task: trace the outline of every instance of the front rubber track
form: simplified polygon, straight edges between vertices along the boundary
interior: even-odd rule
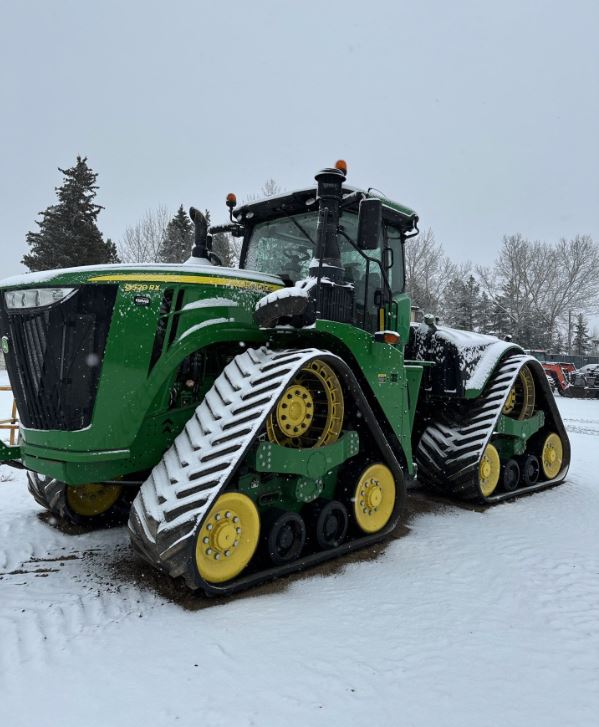
[[[209,511],[211,505],[227,488],[248,451],[263,431],[266,420],[275,406],[279,396],[275,397],[260,413],[260,423],[251,439],[238,453],[234,467],[224,483],[212,497],[191,530],[177,532],[178,540],[161,540],[160,524],[156,519],[163,498],[156,492],[148,493],[147,486],[152,484],[152,477],[143,485],[131,511],[129,523],[132,544],[142,557],[174,577],[181,576],[192,590],[200,590],[210,597],[228,595],[266,581],[272,580],[381,541],[394,529],[404,514],[406,491],[402,469],[397,458],[386,439],[353,373],[344,361],[329,352],[310,349],[305,351],[271,352],[278,356],[309,353],[309,358],[301,358],[287,374],[283,389],[310,360],[319,359],[329,364],[345,384],[345,391],[352,397],[380,448],[379,458],[391,469],[397,486],[395,507],[388,523],[383,529],[375,534],[355,538],[342,544],[336,548],[315,553],[288,564],[252,571],[256,564],[250,563],[250,571],[224,584],[209,584],[198,575],[194,557],[195,535]],[[162,460],[177,456],[177,440],[165,454]],[[215,383],[213,390],[218,384],[220,377]],[[163,552],[169,558],[162,558]],[[368,452],[370,460],[374,456]]]

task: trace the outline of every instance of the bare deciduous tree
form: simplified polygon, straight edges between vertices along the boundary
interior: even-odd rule
[[[122,262],[129,263],[138,263],[157,262],[160,258],[160,249],[164,240],[170,216],[165,206],[161,205],[154,210],[147,210],[143,218],[134,226],[126,228],[123,238],[119,246],[119,256]]]
[[[500,298],[517,326],[517,336],[527,345],[539,345],[550,346],[557,338],[559,326],[564,323],[570,313],[577,311],[594,312],[599,310],[599,245],[586,235],[578,235],[571,240],[561,239],[558,243],[530,242],[519,234],[504,237],[502,247],[493,268],[477,267],[478,278],[494,301]]]
[[[417,305],[427,312],[440,313],[445,287],[449,280],[454,277],[457,267],[446,257],[441,244],[436,242],[433,231],[429,228],[407,242],[405,246],[405,258],[406,292],[410,295],[413,304]]]
[[[259,191],[260,192],[250,194],[244,199],[244,203],[251,203],[267,197],[275,196],[283,192],[283,188],[273,179],[269,177],[263,184]]]

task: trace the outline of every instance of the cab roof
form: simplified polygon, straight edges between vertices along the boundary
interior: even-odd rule
[[[315,211],[318,207],[316,193],[316,185],[311,187],[266,198],[239,206],[234,210],[233,215],[238,222],[256,222],[307,211]],[[415,229],[418,221],[418,216],[414,210],[386,198],[371,189],[367,191],[344,185],[342,189],[344,195],[359,191],[369,198],[377,198],[381,200],[383,207],[383,220],[398,226],[404,233]],[[357,212],[357,202],[347,208]]]

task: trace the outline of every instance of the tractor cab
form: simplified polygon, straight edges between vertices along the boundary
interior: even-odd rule
[[[417,216],[413,211],[369,192],[345,186],[346,165],[339,161],[334,169],[326,169],[316,175],[316,186],[244,205],[232,210],[232,234],[243,235],[240,268],[278,276],[289,288],[311,279],[317,283],[312,287],[318,317],[353,324],[371,332],[381,329],[381,309],[391,310],[396,299],[404,291],[404,263],[403,244],[407,238],[417,233]]]

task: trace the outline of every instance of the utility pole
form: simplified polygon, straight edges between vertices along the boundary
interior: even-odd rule
[[[568,311],[568,335],[567,348],[568,354],[570,357],[571,353],[571,349],[572,329],[572,311],[570,308]]]

